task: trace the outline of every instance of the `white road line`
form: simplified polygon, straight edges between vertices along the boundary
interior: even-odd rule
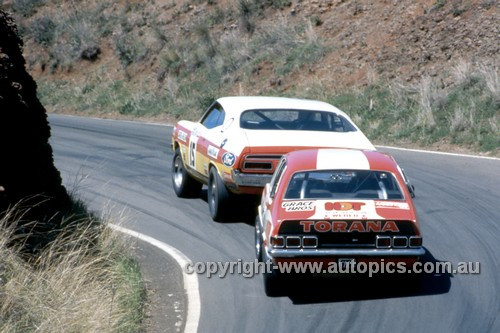
[[[187,264],[192,264],[190,259],[177,249],[169,245],[149,236],[140,233],[114,224],[109,224],[111,228],[139,239],[148,243],[162,250],[172,257],[180,266],[183,274],[183,280],[184,288],[186,292],[188,301],[186,323],[184,332],[189,333],[197,333],[201,309],[198,278],[196,274],[187,274],[184,270]]]
[[[485,156],[474,155],[466,154],[453,153],[436,151],[426,150],[414,149],[404,148],[389,146],[375,145],[375,147],[380,148],[384,148],[398,150],[414,152],[423,153],[436,154],[461,157],[466,157],[482,159],[496,160],[500,160],[500,158]]]

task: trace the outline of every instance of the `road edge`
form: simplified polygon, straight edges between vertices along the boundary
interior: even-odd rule
[[[191,260],[179,250],[169,245],[154,238],[124,227],[113,224],[108,224],[111,228],[122,233],[132,236],[160,249],[172,257],[177,262],[181,269],[183,276],[183,283],[187,298],[187,311],[186,322],[184,332],[189,333],[197,333],[201,310],[201,305],[198,278],[196,274],[187,274],[184,269],[188,264],[192,264]]]
[[[482,159],[495,160],[500,160],[500,158],[488,156],[475,155],[471,154],[466,154],[446,152],[437,151],[421,149],[406,148],[390,146],[380,145],[375,145],[375,147],[405,151],[443,155],[459,157],[465,157]],[[128,120],[93,117],[89,117],[77,115],[71,115],[56,113],[48,113],[51,115],[66,117],[84,118],[87,119],[109,121],[115,121],[127,123],[151,125],[155,126],[172,127],[174,126],[174,124],[166,123],[161,123],[145,121]]]
[[[375,147],[379,148],[406,151],[421,153],[435,154],[439,155],[443,155],[459,157],[465,157],[481,159],[494,160],[500,160],[500,158],[488,156],[475,155],[469,154],[454,153],[428,150],[418,149],[408,148],[404,148],[391,146],[379,145],[375,145]]]

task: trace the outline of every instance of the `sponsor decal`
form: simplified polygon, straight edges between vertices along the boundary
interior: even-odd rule
[[[222,163],[226,166],[230,167],[234,165],[235,161],[235,155],[229,152],[226,152],[226,153],[222,155]]]
[[[198,137],[194,135],[191,135],[190,137],[189,148],[189,166],[190,166],[195,169],[196,167],[196,155]]]
[[[324,205],[324,209],[325,209],[323,218],[328,219],[361,219],[365,220],[368,218],[368,214],[366,211],[365,202],[326,202]]]
[[[302,226],[303,232],[308,233],[313,231],[321,233],[330,232],[399,232],[399,229],[394,221],[355,221],[351,222],[341,221],[300,221],[300,225]]]
[[[330,211],[332,210],[341,211],[353,210],[358,211],[362,209],[360,208],[366,204],[362,202],[328,202],[326,203],[325,204],[325,210]]]
[[[310,211],[314,210],[315,206],[313,201],[288,201],[286,202],[282,202],[281,208],[286,208],[284,209],[288,212],[293,211]]]
[[[356,219],[367,220],[368,218],[368,213],[366,212],[341,211],[332,211],[330,212],[324,212],[324,214],[322,217],[318,217],[318,218],[331,219]]]
[[[181,130],[178,130],[177,136],[181,141],[186,142],[187,138],[187,133]]]
[[[214,158],[212,159],[217,159],[218,153],[219,153],[219,149],[211,145],[209,145],[207,151],[208,156]]]
[[[359,200],[351,199],[352,201],[337,201],[331,200],[320,200],[316,201],[315,215],[307,217],[308,219],[321,220],[338,220],[342,221],[349,220],[361,220],[365,221],[384,220],[385,217],[378,215],[373,200]]]
[[[404,202],[399,202],[381,201],[375,201],[375,207],[377,208],[381,208],[400,209],[408,210],[410,209],[408,203]]]

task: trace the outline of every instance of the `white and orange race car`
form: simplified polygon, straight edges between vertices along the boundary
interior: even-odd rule
[[[376,151],[369,151],[342,149],[311,149],[292,152],[282,158],[270,183],[265,186],[255,224],[255,246],[258,259],[265,262],[272,261],[274,266],[284,262],[333,262],[339,264],[362,262],[403,262],[411,264],[417,261],[425,252],[414,205],[403,175],[395,160],[389,155]],[[272,294],[280,275],[277,270],[264,274],[266,293]]]
[[[317,147],[334,147],[375,150],[372,144],[347,115],[330,104],[318,101],[272,97],[225,97],[219,99],[212,104],[198,122],[180,121],[174,127],[172,137],[172,147],[174,151],[172,166],[172,178],[174,190],[179,197],[188,197],[199,194],[202,184],[208,184],[208,202],[211,215],[215,221],[223,218],[226,206],[232,194],[249,194],[260,195],[265,184],[269,182],[275,169],[283,154],[296,150]]]

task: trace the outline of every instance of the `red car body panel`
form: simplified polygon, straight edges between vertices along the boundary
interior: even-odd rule
[[[421,246],[410,246],[410,238],[421,238],[416,211],[410,194],[397,164],[391,156],[377,151],[364,151],[340,149],[313,149],[293,152],[285,156],[286,166],[276,184],[272,183],[264,189],[263,196],[259,212],[263,231],[263,245],[268,256],[275,261],[302,261],[333,260],[347,255],[335,256],[336,251],[340,253],[348,253],[347,248],[355,249],[349,257],[361,261],[376,261],[382,258],[397,261],[414,262],[425,252]],[[293,176],[298,172],[321,170],[335,170],[337,166],[342,167],[338,170],[369,170],[390,173],[395,179],[404,198],[396,200],[376,199],[329,198],[325,199],[285,199],[285,194]],[[274,249],[270,243],[271,237],[304,236],[307,235],[318,236],[318,247],[314,249],[301,248],[299,252],[294,250],[288,251],[297,254],[290,259],[286,248]],[[376,247],[378,236],[389,236],[394,243],[394,237],[407,239],[408,246],[385,250]],[[276,185],[275,196],[271,199],[269,191]],[[343,239],[348,243],[335,243]],[[322,250],[329,255],[321,256]]]

